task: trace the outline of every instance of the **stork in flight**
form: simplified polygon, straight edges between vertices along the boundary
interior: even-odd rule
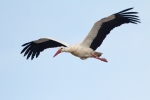
[[[43,38],[26,43],[21,46],[24,46],[23,51],[22,49],[21,54],[24,53],[24,56],[27,56],[27,60],[31,55],[31,61],[36,55],[36,59],[39,56],[40,52],[41,52],[46,49],[49,48],[59,47],[58,51],[56,53],[53,57],[54,57],[60,53],[63,52],[70,52],[71,54],[80,58],[83,60],[89,58],[95,58],[105,62],[107,62],[108,61],[104,58],[100,58],[100,57],[102,54],[103,53],[99,52],[94,51],[101,45],[103,41],[110,32],[114,28],[126,23],[126,24],[131,23],[136,24],[140,23],[140,18],[139,20],[137,15],[134,15],[138,13],[139,12],[128,12],[126,11],[130,10],[134,8],[130,8],[126,9],[117,13],[111,15],[100,20],[96,22],[92,28],[89,33],[84,40],[80,44],[70,45],[70,46],[67,44],[51,38]]]

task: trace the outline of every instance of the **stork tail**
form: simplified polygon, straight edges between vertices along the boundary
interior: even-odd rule
[[[99,52],[97,52],[93,53],[99,57],[103,54]]]

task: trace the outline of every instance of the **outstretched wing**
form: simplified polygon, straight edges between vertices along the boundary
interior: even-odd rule
[[[39,55],[40,53],[41,52],[46,49],[49,48],[59,47],[62,46],[66,47],[69,46],[68,44],[61,42],[58,41],[53,39],[47,38],[43,38],[36,40],[26,43],[22,45],[24,47],[22,51],[21,50],[21,54],[24,53],[24,56],[27,56],[27,60],[31,55],[31,61],[36,55],[36,59]]]
[[[127,9],[126,9],[122,11],[119,12],[107,17],[100,20],[96,22],[92,28],[89,33],[83,41],[82,44],[93,49],[94,50],[96,50],[102,43],[105,38],[110,32],[112,29],[126,23],[131,23],[135,24],[140,23],[139,18],[138,20],[138,16],[132,14],[136,14],[139,12],[125,12],[134,8],[129,8]]]

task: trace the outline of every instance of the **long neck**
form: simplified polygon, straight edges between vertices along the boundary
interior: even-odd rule
[[[72,52],[76,51],[78,46],[77,45],[74,45],[67,47],[63,49],[63,52],[68,52],[72,53]]]
[[[63,49],[62,52],[71,52],[70,48],[68,47],[67,47]]]

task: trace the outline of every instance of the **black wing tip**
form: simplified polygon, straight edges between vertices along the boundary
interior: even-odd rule
[[[26,60],[29,60],[31,58],[32,61],[34,58],[38,58],[38,57],[40,54],[40,52],[43,52],[38,50],[38,52],[36,49],[36,51],[31,48],[30,49],[31,45],[30,45],[29,48],[26,48],[27,46],[25,48],[27,49],[23,49],[20,54],[24,53],[24,55],[22,56],[26,57]],[[29,50],[28,51],[28,49],[29,49]]]
[[[33,41],[29,42],[28,42],[22,45],[22,47],[24,47],[20,53],[21,54],[25,53],[24,54],[23,56],[25,57],[26,56],[28,57],[26,59],[28,60],[32,54],[33,52],[33,50],[32,50],[34,46],[35,45]],[[33,61],[34,56],[32,59]]]
[[[135,7],[132,7],[125,9],[117,13],[122,13],[130,10],[134,8]]]
[[[23,50],[22,50],[20,54],[24,53],[24,55],[22,56],[26,57],[26,60],[29,60],[31,58],[32,61],[34,58],[39,58],[37,57],[41,54],[39,53],[43,51],[39,50],[34,50],[38,48],[33,49],[32,46],[34,45],[30,44],[26,46],[25,46]]]
[[[126,9],[124,10],[127,11],[134,9],[134,7],[131,7]]]
[[[129,20],[129,23],[135,24],[142,23],[138,20],[127,19]]]
[[[137,12],[126,12],[128,11],[134,8],[135,7],[130,7],[132,8],[128,8],[117,13],[114,15],[119,15],[120,17],[120,15],[125,18],[126,21],[127,19],[127,23],[131,23],[136,24],[141,23],[139,17],[140,16],[134,15],[139,13]]]
[[[28,56],[26,59],[27,60],[29,60]],[[32,58],[31,60],[33,60]]]
[[[26,60],[29,60],[30,56],[31,56],[33,55],[28,56],[27,54]],[[35,56],[31,57],[31,60],[35,59],[34,58],[34,57]]]
[[[22,47],[27,45],[31,43],[32,42],[27,42],[29,43],[24,43],[22,46]]]
[[[28,56],[27,54],[26,60],[30,60],[28,59],[31,58],[32,61],[35,57],[31,57],[29,57],[33,55],[30,55]],[[25,56],[24,55],[24,57],[25,57]],[[37,57],[36,56],[36,58],[37,58]]]

